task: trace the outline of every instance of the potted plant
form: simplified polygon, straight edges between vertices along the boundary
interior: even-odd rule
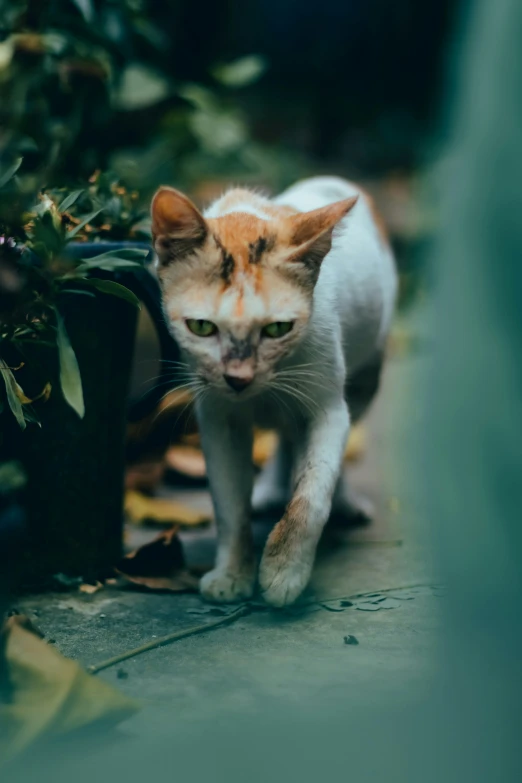
[[[138,297],[114,277],[141,270],[149,251],[147,246],[84,244],[78,241],[94,233],[93,221],[108,210],[101,200],[87,215],[72,209],[86,194],[76,190],[58,201],[57,194],[41,193],[36,204],[23,204],[24,209],[0,227],[0,255],[11,265],[22,282],[9,307],[0,314],[0,363],[2,411],[1,462],[16,461],[26,477],[21,500],[26,513],[26,526],[21,553],[21,573],[24,581],[38,581],[60,571],[94,578],[112,565],[121,553],[122,527],[123,455],[126,418],[126,397],[132,361]],[[0,200],[20,203],[14,168],[0,179]],[[1,209],[2,217],[9,213],[9,209]]]

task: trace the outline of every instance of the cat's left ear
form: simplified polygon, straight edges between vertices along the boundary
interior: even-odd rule
[[[333,230],[340,220],[345,217],[358,201],[358,195],[312,211],[292,216],[291,223],[290,245],[294,249],[288,261],[300,263],[308,269],[315,281],[319,273],[321,263],[331,248]]]
[[[203,243],[207,236],[208,230],[205,220],[194,204],[181,192],[169,187],[161,187],[154,196],[151,207],[153,243],[161,265],[165,266],[169,263],[184,257],[190,254]]]

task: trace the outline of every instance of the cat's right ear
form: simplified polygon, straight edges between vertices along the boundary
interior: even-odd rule
[[[188,197],[173,188],[167,187],[161,187],[156,193],[153,199],[151,208],[152,220],[152,233],[154,248],[158,256],[160,265],[164,266],[193,253],[205,240],[208,232],[208,228],[204,218]]]

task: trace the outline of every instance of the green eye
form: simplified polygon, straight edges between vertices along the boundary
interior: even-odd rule
[[[208,337],[214,335],[218,331],[216,325],[211,321],[200,319],[186,319],[186,324],[189,330],[196,335],[202,337]]]
[[[289,321],[290,322],[274,322],[267,325],[263,327],[262,331],[262,335],[274,339],[281,338],[290,332],[293,326],[293,322]]]

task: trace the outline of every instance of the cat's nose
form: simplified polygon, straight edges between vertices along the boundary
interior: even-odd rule
[[[239,376],[225,374],[224,378],[226,382],[234,391],[239,392],[243,391],[246,387],[250,385],[253,379],[254,378],[248,377],[237,377]]]

